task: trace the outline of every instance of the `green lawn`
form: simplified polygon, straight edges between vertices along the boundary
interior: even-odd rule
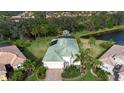
[[[119,25],[121,26],[115,26],[111,28],[108,28],[100,29],[97,31],[80,31],[71,33],[73,36],[78,37],[87,35],[91,35],[101,33],[109,32],[110,31],[114,31],[123,30],[124,29],[124,25]]]
[[[91,55],[94,55],[92,56],[96,58],[97,57],[106,50],[106,49],[100,46],[101,43],[106,42],[102,40],[96,40],[96,41],[95,45],[90,46],[88,43],[89,39],[82,39],[81,37],[81,48],[85,48],[83,49],[90,48],[91,50]]]
[[[87,81],[96,81],[98,79],[96,77],[91,74],[90,70],[89,70],[86,75],[82,78],[82,80]]]
[[[68,78],[63,78],[64,81],[97,81],[97,77],[93,76],[89,70],[88,72],[83,78],[81,75],[74,78],[66,79]]]
[[[82,76],[81,75],[74,78],[63,78],[63,81],[79,81],[83,80]]]
[[[79,36],[84,35],[90,33],[92,32],[90,31],[81,31],[79,32],[75,32],[71,33],[72,35],[76,37],[81,37]]]
[[[55,37],[48,37],[46,38],[39,38],[31,42],[31,45],[25,49],[24,53],[29,57],[27,58],[32,58],[41,59],[44,55],[45,54],[47,49],[48,49],[50,41]]]
[[[34,74],[33,74],[27,77],[29,78],[25,79],[28,81],[36,81],[37,79],[36,75]]]

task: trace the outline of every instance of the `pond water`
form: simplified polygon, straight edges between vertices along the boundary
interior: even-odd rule
[[[97,36],[95,36],[96,39],[103,40],[111,40],[111,39],[116,42],[118,43],[122,43],[120,42],[124,43],[124,31],[117,31],[119,32],[115,31],[117,32],[108,33]]]

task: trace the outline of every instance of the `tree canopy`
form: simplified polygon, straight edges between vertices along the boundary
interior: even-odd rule
[[[89,16],[79,15],[74,17],[68,16],[61,16],[57,18],[56,17],[46,18],[47,14],[47,12],[33,12],[34,16],[35,16],[34,18],[24,19],[19,19],[19,21],[15,21],[10,19],[10,17],[13,15],[17,15],[21,13],[19,12],[13,12],[9,11],[11,12],[0,12],[0,39],[22,39],[27,38],[34,39],[38,37],[56,36],[57,35],[62,31],[66,29],[70,31],[70,32],[87,31],[98,31],[99,29],[108,28],[112,28],[113,26],[124,25],[124,12],[119,11],[115,13],[111,14],[108,12],[102,11],[104,12],[96,12],[94,11],[91,16]],[[78,15],[78,12],[77,13]]]

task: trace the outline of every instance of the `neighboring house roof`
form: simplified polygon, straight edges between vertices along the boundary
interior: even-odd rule
[[[24,58],[26,58],[18,48],[14,45],[12,45],[8,46],[0,47],[0,52],[9,52],[17,55],[18,57],[26,59]]]
[[[114,45],[109,49],[108,50],[108,51],[103,54],[100,58],[101,59],[103,59],[111,55],[111,56],[118,55],[124,53],[124,46],[122,45]]]
[[[10,64],[11,66],[15,66],[15,65],[25,62],[23,61],[27,59],[26,58],[22,53],[15,45],[10,45],[12,46],[8,46],[0,47],[0,64],[5,64],[3,65]]]
[[[124,46],[123,45],[113,45],[110,49],[102,55],[99,59],[100,61],[102,61],[103,64],[107,64],[111,66],[114,67],[116,64],[120,64],[120,62],[116,60],[119,59],[123,60],[123,61],[121,61],[122,66],[119,72],[120,75],[124,75]],[[113,78],[110,78],[113,79]],[[112,77],[113,77],[113,76]]]
[[[122,58],[123,55],[124,57],[124,46],[122,45],[114,45],[109,49],[108,50],[108,51],[103,54],[99,59],[101,61],[105,64],[108,64],[114,66],[116,63],[113,58],[115,56],[119,58]],[[123,59],[124,59],[124,58],[123,58]]]
[[[58,61],[63,62],[63,58],[64,56],[67,57],[72,57],[70,56],[77,57],[75,55],[79,53],[79,47],[75,38],[72,38],[67,36],[67,38],[65,37],[60,37],[57,39],[57,43],[49,47],[42,61],[44,62],[48,61],[53,62],[57,62]]]

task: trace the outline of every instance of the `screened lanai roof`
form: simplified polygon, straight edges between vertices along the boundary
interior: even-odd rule
[[[60,37],[57,39],[57,43],[49,47],[43,59],[43,62],[49,61],[52,62],[58,61],[63,62],[63,57],[73,57],[71,56],[76,57],[75,55],[79,53],[79,47],[75,38],[68,38],[64,37]]]

